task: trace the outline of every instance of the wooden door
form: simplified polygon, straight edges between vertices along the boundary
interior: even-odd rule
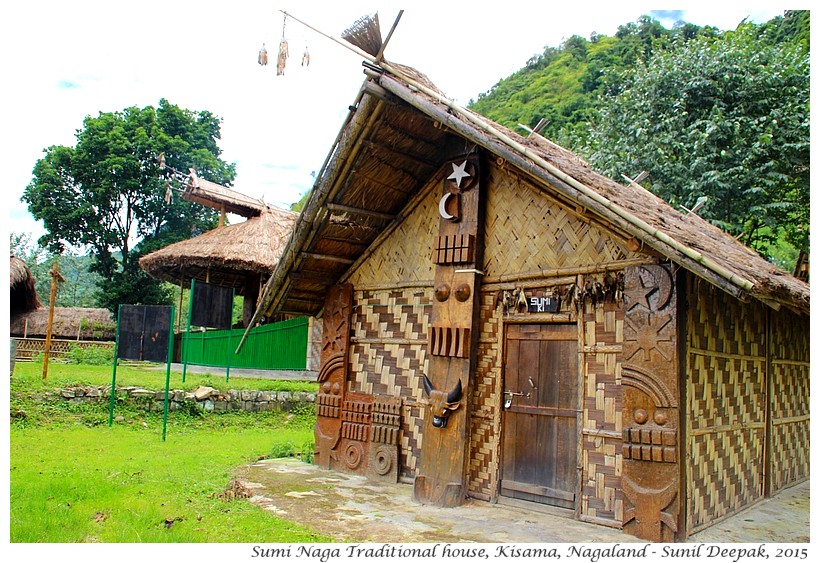
[[[508,326],[506,332],[506,365],[503,404],[503,446],[500,494],[507,497],[543,503],[566,508],[575,508],[579,473],[577,461],[578,427],[578,382],[577,329],[575,324],[524,324]]]

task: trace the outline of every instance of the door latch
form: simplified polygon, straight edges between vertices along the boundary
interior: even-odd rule
[[[522,392],[515,392],[507,390],[504,393],[507,397],[504,403],[504,409],[508,409],[511,405],[514,396],[522,396],[526,395]]]

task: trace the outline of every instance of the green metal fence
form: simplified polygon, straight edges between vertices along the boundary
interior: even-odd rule
[[[230,368],[301,370],[306,369],[308,326],[308,317],[303,317],[253,328],[239,354],[234,353],[245,331],[244,329],[216,330],[183,334],[180,360],[189,364],[219,367],[226,367],[230,361]]]

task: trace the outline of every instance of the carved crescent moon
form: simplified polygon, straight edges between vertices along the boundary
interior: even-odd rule
[[[444,194],[440,200],[439,205],[439,212],[441,217],[446,220],[451,221],[455,221],[459,218],[455,216],[448,213],[446,209],[449,198],[454,195],[456,195],[451,192],[449,192]]]

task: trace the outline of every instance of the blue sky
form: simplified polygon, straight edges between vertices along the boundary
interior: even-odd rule
[[[72,145],[85,116],[132,106],[157,105],[161,97],[190,110],[209,110],[222,118],[222,158],[237,165],[236,190],[287,207],[312,185],[312,173],[320,167],[363,80],[361,58],[283,14],[280,8],[335,38],[360,16],[378,11],[384,36],[401,8],[406,9],[386,52],[386,59],[415,67],[429,76],[439,88],[463,105],[524,65],[529,58],[575,34],[588,38],[593,32],[612,36],[619,26],[650,13],[669,28],[677,19],[731,30],[745,17],[763,22],[795,5],[778,2],[645,2],[567,3],[506,1],[502,8],[484,9],[479,3],[417,1],[406,6],[397,1],[296,2],[290,4],[255,0],[228,3],[145,0],[138,3],[46,0],[14,3],[0,39],[7,73],[14,86],[5,92],[11,130],[2,137],[8,231],[42,234],[42,226],[31,218],[20,199],[34,164],[48,145]],[[276,76],[274,66],[260,67],[255,60],[263,41],[273,56],[283,31],[292,53],[284,76]],[[305,69],[299,64],[304,47],[310,48],[311,64]]]

